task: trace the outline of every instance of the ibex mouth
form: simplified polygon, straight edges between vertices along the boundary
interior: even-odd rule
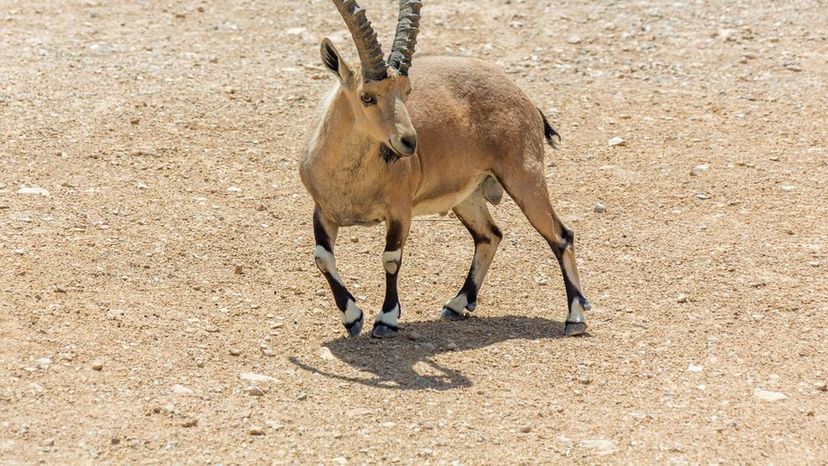
[[[390,147],[384,143],[381,143],[379,151],[380,155],[386,163],[390,163],[395,162],[401,158],[399,154]]]

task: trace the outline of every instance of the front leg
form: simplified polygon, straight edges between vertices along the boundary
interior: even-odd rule
[[[357,336],[360,332],[364,323],[362,310],[356,306],[354,297],[344,286],[337,270],[333,247],[335,243],[338,231],[338,226],[324,217],[318,206],[314,209],[313,221],[316,246],[315,251],[315,263],[327,280],[333,294],[337,306],[342,313],[341,320],[350,336]]]
[[[382,338],[392,336],[399,330],[399,321],[401,310],[398,296],[397,281],[401,263],[403,248],[409,231],[411,218],[410,213],[406,215],[396,215],[386,220],[386,241],[385,250],[382,256],[386,279],[386,293],[382,310],[377,316],[371,335],[376,338]]]

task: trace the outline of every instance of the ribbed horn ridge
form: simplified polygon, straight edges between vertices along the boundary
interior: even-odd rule
[[[407,75],[412,62],[412,57],[415,51],[417,36],[419,32],[420,12],[422,5],[422,0],[400,0],[400,10],[394,43],[389,58],[389,65],[398,70],[401,75]]]
[[[386,63],[376,33],[366,15],[366,11],[357,4],[355,0],[331,0],[339,11],[351,33],[360,58],[364,78],[368,80],[381,80],[387,77]]]

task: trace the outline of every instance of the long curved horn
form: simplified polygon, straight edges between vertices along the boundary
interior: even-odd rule
[[[419,32],[420,12],[422,5],[422,0],[400,0],[400,10],[394,43],[389,58],[389,65],[398,70],[401,75],[407,75],[412,62],[412,57],[415,51],[417,36]]]
[[[359,55],[362,66],[362,72],[365,79],[370,80],[381,80],[387,78],[387,70],[382,51],[376,33],[365,15],[366,11],[357,4],[355,0],[332,0],[345,22],[351,33]]]

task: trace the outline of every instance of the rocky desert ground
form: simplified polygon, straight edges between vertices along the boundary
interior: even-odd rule
[[[556,260],[510,199],[492,211],[505,236],[472,319],[442,323],[438,310],[461,286],[473,251],[468,232],[451,216],[415,220],[404,260],[400,285],[404,328],[394,340],[347,339],[324,281],[314,266],[310,200],[296,171],[317,103],[334,79],[319,63],[319,41],[329,36],[351,60],[357,57],[344,25],[329,0],[38,1],[0,0],[0,464],[714,464],[823,465],[828,463],[828,9],[826,1],[618,1],[426,0],[417,54],[475,56],[502,66],[548,116],[563,138],[561,150],[547,152],[547,174],[553,204],[577,236],[577,255],[585,290],[593,303],[587,336],[564,339],[565,295]],[[340,234],[337,260],[343,276],[372,320],[383,298],[382,227],[345,229]],[[396,1],[362,0],[387,49],[396,19]]]

